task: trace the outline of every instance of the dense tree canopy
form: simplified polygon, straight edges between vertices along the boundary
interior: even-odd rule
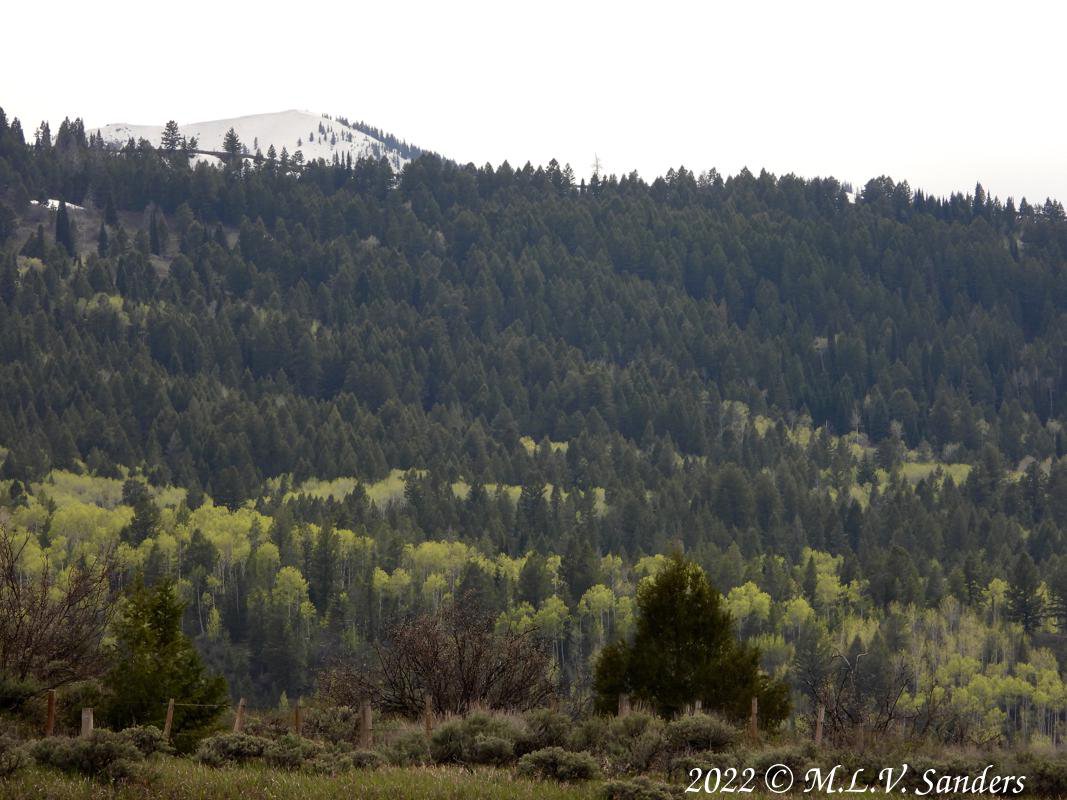
[[[396,172],[384,161],[301,164],[286,152],[230,160],[225,170],[192,163],[179,129],[160,150],[143,141],[109,149],[76,119],[27,138],[20,122],[0,114],[0,490],[30,551],[57,571],[98,545],[118,543],[131,574],[180,578],[186,628],[236,691],[267,700],[308,691],[314,670],[337,653],[367,649],[396,617],[468,591],[508,622],[545,631],[567,687],[588,689],[590,657],[602,646],[634,634],[634,587],[657,569],[656,554],[682,547],[722,592],[740,636],[758,641],[764,666],[783,676],[795,655],[814,662],[873,642],[873,628],[907,617],[910,635],[952,635],[981,666],[952,673],[999,682],[1005,696],[1058,668],[1017,644],[1031,639],[1038,653],[1059,653],[1058,625],[1067,619],[1067,405],[1067,222],[1061,204],[992,199],[982,190],[937,199],[885,177],[853,190],[833,179],[673,170],[649,183],[635,174],[576,181],[567,167],[464,166],[424,153]],[[993,626],[1003,638],[995,677],[966,620]],[[1042,694],[1027,722],[1055,729],[1060,707]],[[938,652],[914,680],[947,681]]]

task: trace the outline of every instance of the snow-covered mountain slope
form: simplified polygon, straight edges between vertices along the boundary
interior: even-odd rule
[[[197,137],[199,150],[221,151],[225,134],[232,127],[251,156],[258,149],[265,155],[272,144],[279,155],[284,147],[291,156],[300,151],[305,162],[320,158],[332,163],[335,154],[342,158],[350,154],[353,161],[359,158],[385,156],[397,170],[411,158],[413,148],[387,142],[340,121],[306,111],[290,110],[280,112],[201,122],[179,124],[180,134],[188,138]],[[124,144],[131,138],[148,140],[158,147],[164,125],[138,125],[126,123],[112,123],[96,130],[106,142]]]

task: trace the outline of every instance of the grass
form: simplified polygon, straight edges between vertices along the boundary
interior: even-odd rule
[[[570,785],[518,779],[508,770],[484,769],[472,771],[456,767],[412,768],[389,768],[351,771],[334,777],[276,770],[260,766],[233,767],[218,769],[203,766],[184,759],[166,758],[153,764],[154,777],[113,788],[104,783],[64,775],[55,771],[34,767],[0,782],[0,800],[46,798],[52,800],[204,800],[394,800],[587,800],[597,797],[600,782]]]

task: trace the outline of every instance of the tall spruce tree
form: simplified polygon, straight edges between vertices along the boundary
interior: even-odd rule
[[[174,583],[165,578],[150,589],[138,578],[128,593],[115,626],[114,666],[105,676],[104,685],[108,692],[102,716],[115,729],[136,725],[154,724],[162,727],[169,699],[176,701],[172,730],[176,748],[181,752],[191,750],[227,708],[226,680],[221,676],[208,674],[191,640],[180,630],[185,604],[178,598]]]
[[[76,245],[74,229],[71,222],[67,206],[64,201],[60,201],[56,217],[55,228],[55,237],[57,244],[63,246],[67,253],[72,256],[76,254]]]
[[[638,617],[633,642],[619,641],[603,649],[595,667],[595,684],[600,708],[614,710],[620,693],[628,693],[649,703],[662,713],[671,716],[695,701],[736,719],[747,717],[752,697],[759,699],[761,722],[773,728],[789,714],[788,687],[769,678],[760,671],[758,649],[735,639],[733,621],[718,592],[710,584],[701,567],[676,553],[651,581],[640,584],[637,593]]]
[[[173,152],[178,150],[182,143],[179,128],[177,124],[174,120],[170,120],[166,124],[161,136],[161,149]]]

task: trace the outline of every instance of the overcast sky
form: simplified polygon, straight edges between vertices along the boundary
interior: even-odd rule
[[[87,124],[189,122],[294,108],[358,118],[462,162],[546,163],[553,156],[586,176],[597,154],[606,172],[638,171],[648,179],[680,164],[699,172],[712,167],[731,174],[743,167],[809,176],[832,175],[858,184],[883,173],[938,194],[971,189],[979,179],[992,194],[1042,200],[1049,194],[1067,200],[1066,10],[1056,2],[817,2],[584,2],[378,2],[202,3],[192,0],[168,4],[116,1],[7,4],[0,53],[0,104],[30,132],[40,120],[82,115]]]

